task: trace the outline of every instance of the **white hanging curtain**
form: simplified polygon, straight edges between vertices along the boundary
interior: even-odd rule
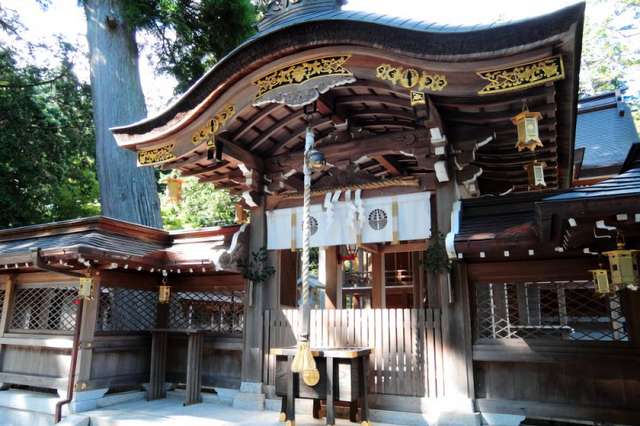
[[[359,238],[363,244],[427,239],[431,237],[431,223],[430,192],[361,199],[359,194],[352,193],[345,201],[337,201],[337,197],[326,197],[323,204],[311,205],[311,247],[320,247],[353,244],[357,244]],[[293,243],[298,248],[302,248],[302,207],[296,208],[279,209],[267,212],[267,229],[268,241],[267,246],[269,250],[278,250],[291,249]],[[398,234],[394,239],[394,232]]]

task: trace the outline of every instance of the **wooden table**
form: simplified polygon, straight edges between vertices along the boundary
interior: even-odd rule
[[[310,387],[305,384],[300,374],[292,373],[291,367],[296,351],[295,347],[272,349],[271,353],[276,355],[276,394],[282,398],[281,420],[293,423],[295,419],[295,398],[313,399],[313,417],[319,418],[321,400],[326,400],[326,425],[335,425],[335,401],[350,402],[350,420],[355,423],[357,419],[358,406],[361,411],[361,422],[365,423],[369,421],[368,402],[368,368],[371,349],[367,348],[312,348],[311,350],[320,373],[320,381],[316,386]]]
[[[184,406],[190,405],[202,402],[201,393],[201,371],[202,353],[204,336],[207,332],[206,330],[194,329],[151,329],[152,337],[151,356],[150,379],[150,383],[147,395],[148,401],[166,398],[166,390],[165,386],[166,376],[166,363],[167,341],[168,334],[186,334],[188,337],[188,345],[186,373],[186,388]]]

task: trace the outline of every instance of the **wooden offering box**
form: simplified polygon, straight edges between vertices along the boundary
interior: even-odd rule
[[[276,355],[276,394],[282,398],[281,420],[294,421],[295,417],[295,398],[314,399],[314,417],[319,418],[320,400],[326,400],[326,424],[331,425],[335,423],[335,401],[341,401],[350,403],[350,419],[355,422],[359,406],[361,410],[361,421],[368,421],[367,387],[368,379],[368,363],[371,350],[367,348],[311,348],[318,369],[320,373],[320,380],[316,386],[309,386],[304,383],[302,375],[292,373],[290,366],[296,352],[295,346],[288,348],[272,348],[272,354]]]

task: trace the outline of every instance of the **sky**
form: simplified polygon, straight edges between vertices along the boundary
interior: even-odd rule
[[[448,0],[444,2],[424,0],[350,0],[344,9],[369,11],[389,15],[441,23],[462,25],[494,22],[498,20],[515,20],[547,13],[577,2],[574,0],[539,0],[535,2],[515,2],[511,0]],[[34,0],[2,0],[2,7],[17,11],[26,29],[21,35],[24,39],[34,42],[54,40],[55,34],[77,46],[80,52],[75,59],[75,70],[81,80],[89,81],[89,70],[86,54],[88,50],[85,36],[86,28],[84,13],[77,0],[51,0],[51,4],[46,11],[42,10]],[[150,114],[165,108],[174,98],[175,82],[171,77],[155,73],[156,61],[149,49],[144,49],[141,53],[140,70],[143,89],[147,98],[148,109]],[[35,52],[33,59],[39,65],[55,64],[56,59],[55,50],[42,49]],[[593,10],[586,12],[596,16],[607,17],[607,4],[605,2],[598,6],[599,10]],[[145,34],[140,34],[139,38],[145,39]],[[640,37],[636,37],[638,44]]]

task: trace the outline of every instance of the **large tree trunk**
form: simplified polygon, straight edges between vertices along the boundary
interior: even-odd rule
[[[138,51],[135,36],[135,30],[124,20],[119,0],[85,0],[85,13],[87,21],[87,35],[90,51],[91,84],[96,132],[96,155],[102,213],[106,216],[155,227],[162,227],[156,181],[153,168],[137,168],[135,153],[118,147],[109,129],[111,127],[132,123],[146,117],[146,108],[140,80],[138,65]]]

